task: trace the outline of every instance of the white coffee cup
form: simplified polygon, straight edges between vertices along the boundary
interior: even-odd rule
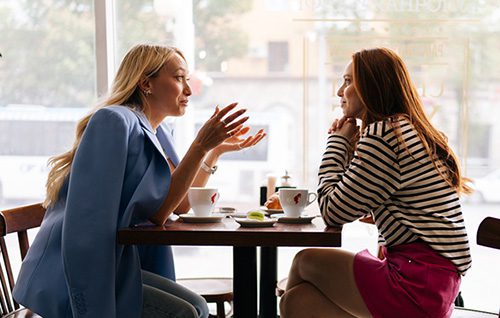
[[[209,216],[214,210],[216,204],[219,198],[218,188],[193,187],[191,187],[188,192],[188,199],[195,216]]]
[[[310,192],[306,189],[286,188],[280,188],[279,191],[279,197],[281,205],[283,208],[285,216],[290,217],[300,217],[305,207],[309,205],[315,201],[317,197],[317,193]]]

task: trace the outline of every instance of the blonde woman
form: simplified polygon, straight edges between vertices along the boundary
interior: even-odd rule
[[[14,291],[14,298],[20,303],[43,317],[208,317],[207,305],[201,297],[158,275],[142,271],[136,247],[118,245],[116,241],[116,229],[149,220],[160,226],[181,205],[188,189],[195,182],[204,182],[202,165],[214,164],[221,150],[250,146],[262,138],[262,133],[241,140],[242,125],[249,117],[242,117],[244,109],[236,110],[236,103],[221,109],[217,108],[209,120],[202,126],[186,154],[174,169],[169,155],[171,146],[165,138],[168,133],[161,124],[166,116],[179,116],[185,113],[191,91],[188,82],[187,64],[181,52],[171,46],[139,45],[132,48],[123,59],[109,95],[98,108],[78,123],[76,140],[71,150],[52,159],[52,168],[47,181],[46,216],[23,264]]]
[[[340,249],[307,249],[300,252],[295,258],[291,268],[286,290],[280,304],[282,317],[373,317],[377,318],[422,317],[446,318],[451,315],[454,300],[458,292],[461,278],[471,266],[469,245],[458,194],[470,192],[461,174],[459,163],[443,135],[428,120],[404,62],[391,50],[384,48],[357,51],[343,73],[343,84],[338,91],[344,116],[332,123],[326,149],[319,171],[318,199],[323,219],[328,225],[339,226],[371,214],[379,231],[379,240],[386,258],[382,260],[364,250],[356,254]],[[362,123],[361,132],[354,119],[360,119]]]

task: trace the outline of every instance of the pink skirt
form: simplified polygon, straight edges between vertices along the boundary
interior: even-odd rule
[[[452,262],[443,257],[426,244],[418,242],[386,248],[382,246],[385,257],[384,261],[373,256],[366,250],[357,253],[354,260],[354,274],[357,286],[368,309],[374,318],[396,318],[405,317],[418,318],[422,317],[431,318],[445,318],[450,317],[454,307],[454,302],[459,290],[461,278]]]

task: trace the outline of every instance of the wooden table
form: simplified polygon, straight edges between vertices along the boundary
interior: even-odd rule
[[[234,316],[240,318],[257,318],[257,259],[256,248],[261,246],[261,288],[260,292],[261,300],[260,317],[276,317],[276,296],[274,295],[277,271],[276,263],[276,247],[280,246],[315,247],[339,247],[341,243],[341,228],[326,227],[321,218],[315,218],[311,224],[288,224],[276,223],[274,227],[254,228],[243,228],[231,218],[225,218],[221,223],[185,223],[181,221],[169,221],[163,226],[142,225],[137,227],[120,229],[118,233],[118,243],[128,245],[134,244],[171,245],[198,245],[221,246],[233,246],[233,270]]]

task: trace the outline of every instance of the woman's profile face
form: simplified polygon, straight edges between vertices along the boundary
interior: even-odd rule
[[[352,65],[352,61],[347,64],[347,65],[342,76],[343,81],[341,86],[337,92],[337,94],[341,99],[341,107],[343,111],[344,116],[347,117],[360,118],[364,110],[364,107],[355,89],[353,82]]]
[[[192,93],[191,89],[188,83],[189,75],[187,64],[183,58],[179,55],[175,54],[176,55],[161,68],[156,77],[150,78],[151,89],[150,102],[152,112],[159,112],[166,116],[183,116],[189,101],[189,97]]]

